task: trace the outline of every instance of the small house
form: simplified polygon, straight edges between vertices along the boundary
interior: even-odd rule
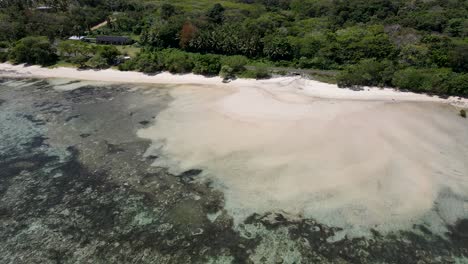
[[[98,44],[102,44],[121,45],[128,45],[133,43],[133,40],[127,37],[121,36],[97,36],[96,39],[96,43]]]

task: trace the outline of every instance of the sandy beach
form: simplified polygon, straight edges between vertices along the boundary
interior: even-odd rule
[[[98,82],[123,83],[131,88],[144,87],[148,89],[170,86],[169,93],[172,99],[164,110],[159,113],[155,123],[138,131],[137,136],[154,142],[145,155],[158,157],[153,166],[167,168],[174,176],[193,169],[203,169],[199,179],[210,181],[225,195],[225,208],[238,224],[252,214],[282,211],[295,215],[301,215],[343,228],[351,234],[363,234],[374,228],[382,232],[408,228],[422,221],[431,223],[433,230],[443,230],[446,223],[454,223],[460,217],[468,217],[468,205],[457,198],[447,198],[451,208],[442,219],[433,209],[443,191],[449,190],[457,197],[463,197],[468,191],[467,143],[468,125],[458,114],[458,107],[468,105],[468,100],[455,98],[442,99],[438,97],[386,89],[365,87],[357,91],[298,77],[285,77],[262,80],[239,79],[226,84],[218,77],[208,78],[192,74],[178,75],[163,73],[153,76],[135,72],[79,70],[68,68],[47,69],[36,66],[25,67],[21,65],[0,64],[0,76],[49,78],[55,89],[67,91]],[[78,84],[69,80],[81,80]]]
[[[421,101],[446,102],[458,107],[468,108],[468,99],[464,98],[452,97],[445,99],[433,96],[408,92],[403,92],[390,88],[363,87],[360,91],[338,88],[337,85],[325,83],[300,77],[279,77],[266,80],[238,79],[226,84],[222,83],[222,78],[218,77],[206,77],[199,75],[192,74],[176,75],[166,72],[155,75],[149,75],[138,72],[125,72],[111,69],[103,70],[80,70],[73,68],[64,67],[52,68],[45,68],[38,66],[13,65],[8,63],[2,63],[0,66],[0,76],[9,77],[63,78],[68,79],[103,82],[126,83],[159,84],[181,85],[185,84],[214,85],[229,87],[251,87],[263,89],[274,89],[278,91],[285,92],[294,97],[294,94],[305,95],[312,97],[335,99],[368,100],[411,101]]]
[[[160,113],[154,125],[138,132],[138,136],[152,140],[153,146],[148,150],[147,155],[158,155],[155,166],[168,168],[176,175],[192,169],[203,169],[203,178],[210,181],[226,195],[225,209],[240,223],[251,214],[275,211],[285,211],[294,215],[302,215],[345,229],[348,235],[363,235],[372,227],[382,232],[408,228],[421,221],[430,222],[434,230],[443,230],[445,223],[451,223],[468,214],[467,203],[452,198],[448,201],[452,206],[449,214],[442,219],[433,210],[441,193],[448,189],[461,197],[468,192],[466,161],[468,157],[468,145],[464,139],[468,133],[468,123],[458,115],[456,109],[442,102],[428,102],[424,96],[419,102],[412,101],[379,100],[359,100],[319,98],[292,92],[281,87],[257,88],[245,87],[226,89],[211,87],[184,86],[172,88],[170,93],[173,100],[165,110]]]

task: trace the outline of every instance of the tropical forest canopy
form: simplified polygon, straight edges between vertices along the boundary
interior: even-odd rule
[[[275,66],[339,72],[337,79],[339,86],[367,85],[394,86],[415,91],[468,96],[468,1],[463,0],[236,0],[213,1],[209,0],[140,1],[132,0],[65,0],[33,1],[5,0],[0,3],[0,40],[5,51],[0,57],[18,62],[26,61],[34,63],[44,64],[44,56],[28,56],[24,54],[30,45],[37,46],[31,50],[44,50],[47,55],[64,57],[83,65],[98,53],[101,58],[95,59],[99,65],[112,64],[112,59],[103,57],[104,51],[83,51],[84,47],[79,47],[81,52],[68,51],[54,52],[60,46],[56,44],[72,35],[123,35],[132,37],[141,51],[129,61],[120,65],[120,69],[150,72],[169,70],[176,72],[194,72],[211,75],[220,73],[226,77],[234,76],[246,71],[245,65],[253,65],[257,71],[252,77],[261,77],[269,75],[266,69]],[[106,20],[107,25],[96,30],[91,28]],[[41,41],[28,39],[33,36],[41,37]]]

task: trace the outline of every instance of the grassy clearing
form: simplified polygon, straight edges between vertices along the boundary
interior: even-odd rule
[[[140,52],[141,48],[133,46],[116,46],[117,48],[123,55],[127,55],[131,57],[134,57]]]

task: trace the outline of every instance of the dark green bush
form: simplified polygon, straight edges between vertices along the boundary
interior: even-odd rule
[[[104,45],[106,46],[98,46],[97,49],[97,55],[98,53],[101,57],[105,59],[108,65],[114,65],[116,62],[117,56],[119,56],[121,54],[119,50],[114,46]]]
[[[254,70],[248,71],[252,73],[252,77],[256,79],[265,79],[270,77],[270,73],[268,69],[268,65],[262,63],[259,63],[255,64],[253,69]]]
[[[449,69],[425,69],[407,68],[396,72],[391,83],[395,86],[402,89],[405,89],[417,92],[422,92],[444,94],[448,94],[450,90],[449,82],[453,76],[453,72]]]
[[[337,76],[338,86],[341,87],[366,86],[378,86],[383,87],[391,84],[392,77],[395,71],[395,67],[391,61],[385,60],[381,62],[374,59],[367,59],[361,61],[357,64],[348,66]]]
[[[447,81],[447,84],[449,88],[449,92],[447,92],[451,95],[455,95],[468,97],[468,73],[460,73],[456,74],[453,74],[451,78]]]
[[[193,71],[195,74],[199,74],[203,75],[212,76],[218,75],[221,69],[221,57],[217,55],[208,54],[204,55],[200,54],[197,54],[193,56],[193,65],[194,63]]]
[[[104,69],[109,67],[109,65],[107,59],[102,56],[102,55],[98,53],[99,54],[95,54],[92,58],[87,61],[86,65],[91,68],[96,69]]]
[[[5,41],[0,41],[0,49],[4,49],[9,48],[10,44],[9,42]]]
[[[234,56],[227,56],[222,58],[221,63],[222,66],[227,66],[232,69],[233,73],[240,73],[244,71],[245,71],[245,67],[249,61],[248,60],[245,56],[236,55]]]
[[[278,35],[267,35],[263,40],[264,45],[263,54],[267,57],[274,61],[283,60],[290,60],[293,56],[293,49],[286,36]]]
[[[223,78],[226,79],[230,79],[235,78],[235,74],[234,69],[227,65],[223,65],[221,68],[219,75]]]
[[[148,52],[146,53],[142,53],[138,55],[134,63],[134,70],[137,70],[146,73],[154,73],[159,72],[165,69],[164,67],[164,63],[162,57],[158,53],[152,52]]]
[[[8,53],[6,52],[0,52],[0,62],[6,62],[8,59]]]
[[[24,63],[46,65],[54,64],[57,60],[57,56],[54,48],[46,37],[27,37],[18,41],[15,45],[10,51],[10,59],[16,63]]]
[[[160,56],[164,62],[164,69],[172,73],[186,73],[191,72],[194,66],[193,61],[191,57],[188,53],[181,51],[173,49],[169,49],[161,51],[157,54]]]

